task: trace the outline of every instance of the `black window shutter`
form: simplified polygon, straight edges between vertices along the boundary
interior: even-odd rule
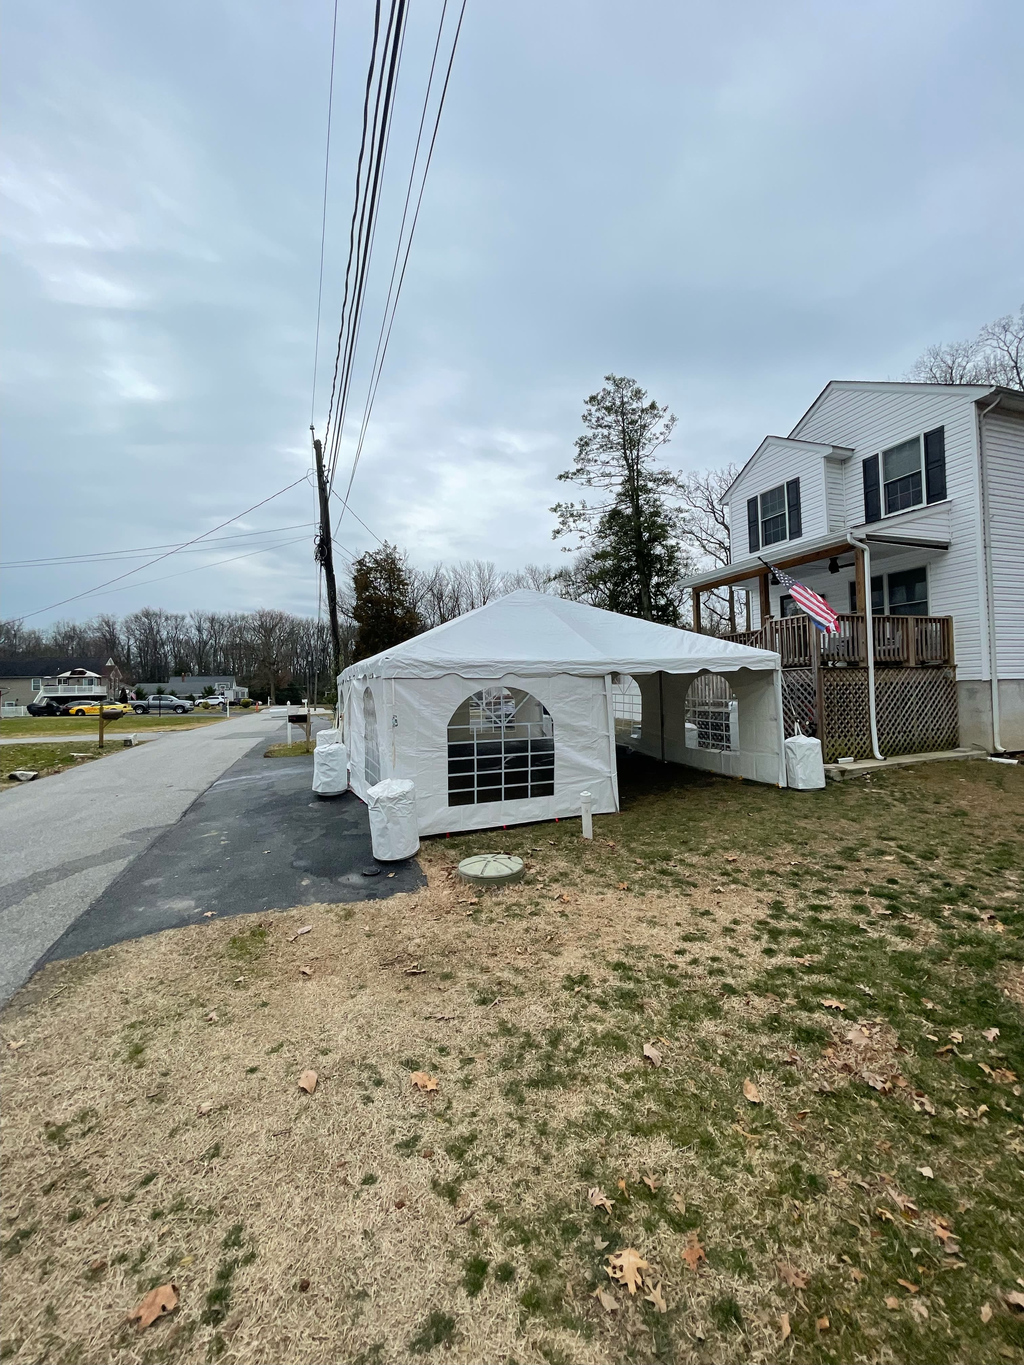
[[[757,496],[747,500],[748,535],[749,553],[754,554],[760,547],[758,501]]]
[[[788,539],[798,539],[802,534],[801,504],[800,497],[800,481],[799,478],[786,482],[786,492],[788,523]]]
[[[862,463],[865,522],[870,523],[881,519],[881,505],[879,471],[879,457],[877,454],[865,459]]]
[[[944,433],[944,427],[924,433],[925,457],[926,501],[930,503],[946,499],[946,479]]]

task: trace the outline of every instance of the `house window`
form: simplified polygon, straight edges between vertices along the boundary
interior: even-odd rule
[[[371,691],[368,686],[363,693],[364,767],[364,780],[367,788],[376,785],[380,780],[380,757],[377,721],[374,699]]]
[[[885,606],[883,576],[872,576],[871,583],[871,610],[873,615],[884,614]],[[854,579],[849,585],[850,614],[857,614],[859,610],[857,592],[857,584]]]
[[[41,688],[42,684],[42,680],[39,678],[33,678],[31,681],[31,687],[34,692],[38,692]]]
[[[738,750],[738,702],[727,680],[721,675],[701,674],[690,684],[685,701],[685,747],[721,751]]]
[[[924,499],[923,487],[922,444],[919,436],[883,451],[882,458],[882,468],[885,510],[887,515],[904,510],[922,503]]]
[[[783,541],[799,538],[802,534],[802,523],[800,484],[798,477],[747,500],[748,529],[748,547],[751,555],[761,548]]]
[[[787,539],[785,485],[781,485],[760,495],[760,521],[762,546],[767,546]]]
[[[888,586],[889,615],[924,616],[928,614],[927,575],[924,567],[888,575]]]
[[[468,697],[452,715],[448,728],[448,805],[454,806],[554,796],[554,746],[552,717],[540,701],[522,690],[489,686]]]

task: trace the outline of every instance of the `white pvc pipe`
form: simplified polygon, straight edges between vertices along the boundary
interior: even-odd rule
[[[580,793],[582,829],[582,838],[589,840],[593,840],[593,823],[592,816],[593,796],[588,790]]]
[[[871,594],[871,572],[870,549],[866,541],[859,541],[849,531],[846,538],[850,544],[863,552],[864,574],[864,610],[866,626],[866,637],[868,672],[868,702],[870,735],[873,757],[880,761],[884,761],[884,756],[880,752],[877,735],[875,689],[873,622]]]

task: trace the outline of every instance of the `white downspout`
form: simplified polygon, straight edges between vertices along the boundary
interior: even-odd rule
[[[864,610],[866,626],[866,635],[868,678],[868,700],[870,735],[873,757],[884,762],[884,757],[880,752],[877,735],[875,685],[873,627],[871,592],[871,573],[870,548],[866,541],[860,541],[849,531],[847,537],[848,542],[863,553],[864,571]]]
[[[987,472],[983,448],[983,418],[1001,401],[997,398],[982,411],[977,410],[977,435],[981,512],[985,581],[986,609],[990,679],[993,741],[993,749],[997,752],[1006,752],[1001,740],[1001,722],[998,689],[998,655],[996,635],[991,543],[989,521],[989,502]]]

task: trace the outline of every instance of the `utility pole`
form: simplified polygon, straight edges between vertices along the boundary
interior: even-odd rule
[[[324,467],[322,442],[313,434],[313,446],[315,455],[320,514],[320,525],[315,544],[315,560],[324,570],[333,649],[333,677],[337,677],[341,670],[341,645],[333,555],[333,546],[330,517],[329,496]]]

